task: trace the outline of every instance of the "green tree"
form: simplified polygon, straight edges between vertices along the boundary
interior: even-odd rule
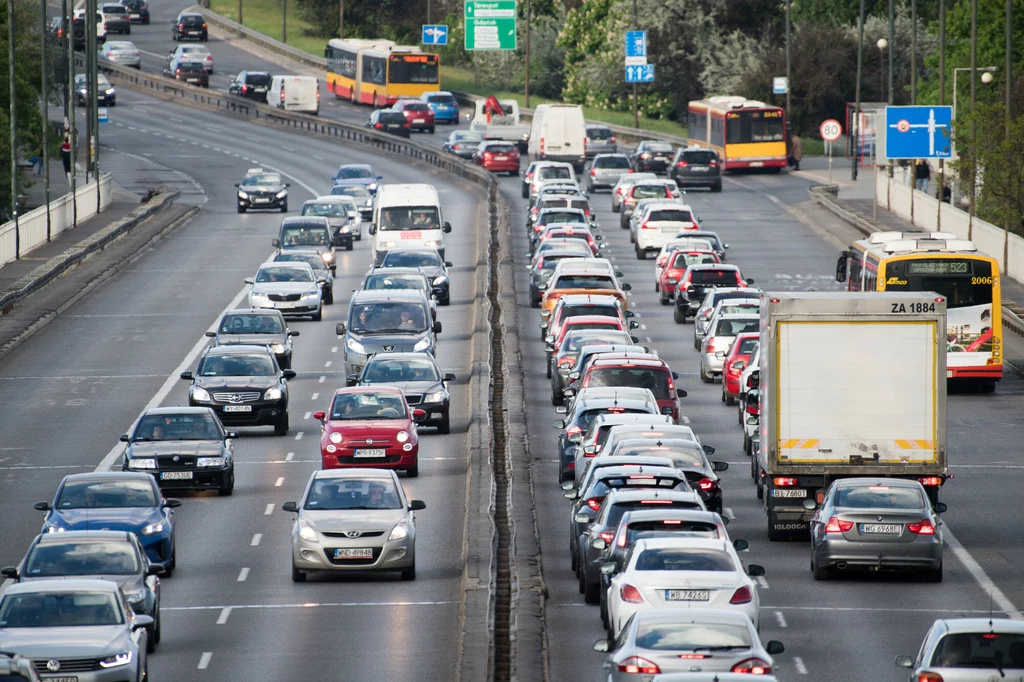
[[[10,160],[12,153],[20,159],[29,157],[39,148],[41,137],[41,127],[40,96],[41,92],[40,23],[39,4],[30,0],[16,0],[14,7],[15,53],[15,95],[14,109],[16,113],[18,148],[11,151],[9,137],[11,102],[7,75],[9,71],[8,48],[9,20],[6,2],[0,4],[0,71],[3,75],[4,84],[0,91],[0,177],[0,215],[9,216],[13,205],[10,190]]]

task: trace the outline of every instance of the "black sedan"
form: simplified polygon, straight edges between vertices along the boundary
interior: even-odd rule
[[[452,262],[444,261],[437,250],[432,248],[422,247],[420,248],[411,248],[393,249],[387,252],[379,268],[399,267],[404,268],[417,268],[426,275],[431,284],[432,292],[440,305],[446,306],[450,304],[450,280],[448,268],[452,266]]]
[[[402,390],[407,402],[411,408],[424,410],[428,415],[420,424],[438,427],[438,432],[444,434],[450,433],[450,394],[448,390],[448,382],[456,380],[456,375],[452,373],[442,373],[435,359],[430,353],[391,353],[374,355],[368,361],[360,375],[349,375],[346,382],[350,386],[363,386],[379,384],[394,386]]]
[[[366,127],[407,138],[410,137],[410,124],[406,118],[401,112],[388,109],[377,109],[370,116],[363,120]]]
[[[292,363],[293,347],[291,338],[299,336],[300,332],[289,330],[281,311],[273,310],[245,308],[228,311],[221,319],[216,332],[207,332],[206,336],[213,338],[215,346],[240,345],[265,345],[271,348],[281,368],[289,369]]]
[[[288,190],[290,183],[284,182],[280,174],[273,172],[266,172],[261,168],[253,168],[248,170],[241,183],[234,185],[237,189],[236,203],[238,214],[254,209],[278,209],[282,212],[288,212]]]
[[[120,0],[120,4],[126,8],[131,23],[139,23],[145,25],[150,24],[150,11],[146,0]]]
[[[162,489],[217,490],[222,497],[232,495],[234,485],[234,465],[231,439],[237,438],[238,433],[226,431],[210,407],[162,407],[149,410],[141,415],[129,433],[121,436],[120,441],[127,443],[122,462],[122,471],[146,471],[154,475]]]
[[[281,370],[272,351],[266,346],[237,345],[210,347],[202,354],[196,372],[186,371],[180,375],[181,379],[192,382],[189,391],[189,405],[194,406],[210,406],[224,424],[239,426],[273,426],[275,435],[286,435],[289,429],[287,380],[296,377],[294,370]]]
[[[630,161],[635,172],[647,172],[664,173],[669,170],[675,151],[671,143],[659,141],[641,141],[630,155]]]

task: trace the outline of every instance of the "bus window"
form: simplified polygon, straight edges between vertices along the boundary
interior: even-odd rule
[[[438,65],[436,59],[431,60],[427,55],[391,55],[389,62],[389,82],[396,84],[406,84],[410,83],[425,84],[438,84]]]
[[[362,67],[362,78],[363,82],[379,85],[385,85],[386,81],[386,65],[383,57],[376,57],[364,55]]]
[[[848,283],[848,290],[853,291],[857,291],[861,290],[862,263],[861,254],[855,250],[851,250],[848,259],[849,268]]]
[[[785,140],[783,119],[780,111],[740,111],[728,113],[727,142],[731,144],[736,144],[756,142],[779,142]]]
[[[707,113],[698,111],[689,111],[689,137],[696,140],[707,141]]]
[[[724,146],[724,131],[725,123],[721,118],[711,117],[710,144],[717,146]],[[734,141],[730,138],[730,142]]]

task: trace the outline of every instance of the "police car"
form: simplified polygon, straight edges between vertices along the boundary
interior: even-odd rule
[[[288,212],[288,191],[289,183],[283,182],[279,173],[258,168],[250,168],[247,172],[241,183],[235,184],[238,189],[236,198],[237,212],[242,213],[254,209],[278,209],[282,212]]]

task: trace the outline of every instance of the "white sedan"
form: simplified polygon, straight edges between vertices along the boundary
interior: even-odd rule
[[[108,41],[98,50],[98,55],[100,60],[123,66],[141,69],[141,53],[134,43],[127,41]]]
[[[764,575],[764,568],[757,565],[744,567],[731,543],[724,539],[670,537],[637,540],[624,561],[623,569],[612,578],[607,593],[609,639],[616,639],[624,625],[635,612],[651,608],[681,607],[738,610],[748,615],[755,625],[759,624],[759,600],[756,582],[750,578]],[[614,564],[607,563],[601,570],[614,572]]]

